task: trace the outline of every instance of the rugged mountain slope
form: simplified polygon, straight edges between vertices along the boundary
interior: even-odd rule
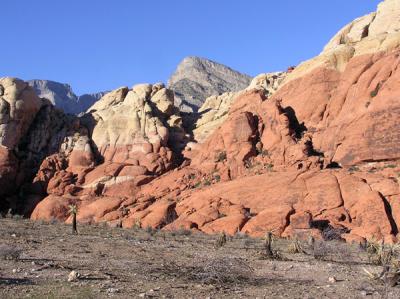
[[[222,94],[222,93],[242,90],[248,86],[251,80],[249,76],[242,74],[223,65],[203,58],[195,57],[186,57],[178,66],[175,72],[171,77],[167,86],[175,92],[175,101],[177,106],[184,112],[196,112],[197,110],[209,96]]]
[[[48,99],[50,102],[58,108],[62,109],[65,113],[78,114],[87,110],[91,106],[105,94],[105,92],[101,92],[92,94],[87,94],[80,96],[75,95],[71,87],[67,84],[65,84],[47,80],[31,80],[26,82],[31,86],[32,86],[36,93],[39,97]]]
[[[169,229],[184,227],[211,233],[222,231],[232,234],[239,231],[260,237],[269,230],[280,236],[339,238],[354,242],[377,237],[391,243],[398,240],[400,220],[400,144],[398,120],[400,115],[400,4],[394,0],[386,0],[380,4],[377,12],[356,20],[338,33],[319,56],[304,63],[288,74],[264,75],[255,80],[247,90],[208,99],[201,114],[199,128],[215,122],[196,137],[202,142],[189,145],[179,112],[175,110],[173,92],[160,84],[134,86],[131,90],[122,87],[106,95],[82,117],[63,120],[62,129],[44,134],[54,118],[43,119],[41,112],[46,103],[35,96],[25,83],[14,79],[0,80],[1,114],[0,197],[4,205],[28,198],[31,205],[45,196],[32,213],[32,219],[57,219],[68,221],[67,205],[73,203],[78,205],[78,221],[90,223],[105,221],[112,225],[127,227],[137,225]],[[21,152],[30,158],[34,166],[43,161],[32,183],[19,177],[26,177]],[[41,140],[46,139],[59,146],[59,153],[47,148]]]

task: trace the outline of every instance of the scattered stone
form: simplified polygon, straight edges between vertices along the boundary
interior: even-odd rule
[[[107,291],[107,293],[114,294],[114,293],[118,293],[121,291],[117,288],[109,288],[105,291]]]
[[[329,277],[328,280],[330,283],[334,283],[338,281],[337,280],[335,277]]]
[[[74,270],[70,272],[68,276],[68,282],[73,282],[78,281],[78,280],[80,276],[80,275],[76,270],[75,272]]]

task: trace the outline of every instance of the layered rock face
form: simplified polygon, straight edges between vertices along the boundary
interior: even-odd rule
[[[65,113],[78,114],[85,111],[103,96],[107,92],[102,92],[77,96],[69,85],[52,81],[46,80],[30,80],[26,82],[31,86],[32,86],[36,93],[39,97],[48,99],[50,102],[58,108],[64,111]]]
[[[168,88],[174,90],[175,94],[175,104],[181,111],[188,112],[197,112],[207,98],[213,95],[219,95],[226,92],[232,92],[241,90],[247,87],[251,81],[250,77],[233,70],[230,68],[207,59],[196,57],[186,57],[178,66],[175,72],[171,77],[168,83]]]
[[[319,238],[358,241],[375,238],[390,242],[398,241],[400,220],[400,152],[398,120],[400,109],[400,35],[400,8],[398,1],[386,0],[380,4],[377,12],[354,21],[338,33],[319,56],[303,63],[290,72],[260,75],[243,91],[208,97],[200,111],[192,138],[199,143],[191,142],[182,127],[182,119],[174,107],[173,92],[160,84],[135,86],[131,89],[121,88],[109,93],[89,109],[83,117],[67,122],[70,128],[60,144],[60,152],[45,159],[28,191],[40,190],[47,197],[38,204],[32,214],[33,219],[58,219],[69,222],[68,204],[78,204],[78,220],[85,223],[103,222],[128,228],[134,226],[174,229],[185,228],[211,233],[224,231],[232,235],[239,231],[255,236],[262,236],[269,230],[280,236],[306,238],[311,235]],[[2,109],[8,127],[17,126],[21,136],[34,136],[36,120],[29,116],[17,117],[10,111],[22,97],[28,104],[24,107],[38,115],[41,108],[40,100],[26,93],[16,92],[4,82],[8,97]],[[12,166],[19,159],[12,150],[22,142],[3,137],[4,146],[0,148],[2,178],[14,180],[17,175]],[[24,90],[22,81],[19,86],[18,90]],[[32,140],[21,144],[30,145]]]

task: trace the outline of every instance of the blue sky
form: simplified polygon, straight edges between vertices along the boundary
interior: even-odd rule
[[[77,94],[113,89],[125,85],[130,86],[140,82],[166,82],[179,62],[186,56],[193,55],[211,59],[253,76],[259,73],[285,69],[318,54],[333,35],[346,24],[355,18],[375,10],[379,0],[307,0],[301,1],[291,0],[77,0],[2,0],[0,21],[2,25],[0,53],[0,77],[12,76],[24,79],[49,79],[70,84]]]

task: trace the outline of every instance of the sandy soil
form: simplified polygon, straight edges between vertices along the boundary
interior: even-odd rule
[[[314,246],[302,244],[303,253],[297,254],[290,253],[291,240],[276,240],[272,245],[279,255],[276,260],[264,256],[264,239],[252,239],[242,235],[227,238],[227,242],[222,246],[217,246],[220,237],[185,231],[169,232],[137,229],[127,230],[102,226],[79,226],[79,235],[71,235],[71,227],[64,224],[51,224],[11,219],[0,219],[0,298],[206,298],[400,298],[400,286],[392,287],[381,280],[370,279],[363,268],[373,273],[380,273],[384,267],[371,264],[366,251],[358,246],[350,246],[340,242],[316,242]],[[69,282],[68,277],[72,270],[80,274],[74,281]]]

